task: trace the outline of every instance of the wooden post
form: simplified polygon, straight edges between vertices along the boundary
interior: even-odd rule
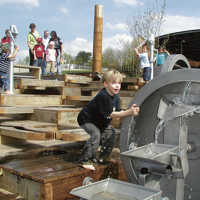
[[[103,6],[101,5],[95,5],[95,16],[94,29],[94,33],[93,50],[93,74],[95,74],[95,72],[101,73],[102,69],[102,42],[103,24]]]

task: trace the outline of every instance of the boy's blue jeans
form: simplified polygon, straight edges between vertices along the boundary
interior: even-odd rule
[[[115,130],[110,126],[109,126],[101,133],[99,128],[94,125],[95,124],[90,123],[86,123],[83,125],[81,125],[81,129],[82,127],[90,136],[90,138],[86,143],[83,149],[83,159],[87,160],[94,158],[96,158],[96,155],[99,145],[101,145],[100,156],[98,157],[102,158],[106,158],[109,157],[110,153],[111,153],[115,143]]]
[[[41,67],[42,73],[42,75],[45,75],[46,73],[46,64],[45,60],[41,59],[43,58],[38,58],[38,59],[34,61],[34,66],[36,66]]]
[[[9,78],[9,74],[7,73],[0,72],[0,78],[2,85],[2,89],[5,91],[9,89],[9,82],[10,82]]]

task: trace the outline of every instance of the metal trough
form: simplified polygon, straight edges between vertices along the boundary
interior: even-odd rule
[[[178,146],[162,144],[159,144],[151,143],[135,149],[134,149],[121,153],[122,156],[130,158],[134,162],[136,169],[140,171],[142,173],[144,173],[144,169],[146,173],[153,172],[164,174],[168,173],[172,171],[172,155],[177,155],[178,153]]]
[[[151,189],[143,187],[143,186],[133,184],[121,181],[110,178],[104,180],[93,183],[91,183],[87,185],[73,189],[70,193],[81,198],[91,200],[160,200],[161,198],[161,191]]]

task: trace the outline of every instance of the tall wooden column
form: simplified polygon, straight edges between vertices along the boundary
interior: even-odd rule
[[[103,26],[103,6],[101,5],[95,5],[95,11],[94,28],[94,33],[93,50],[93,75],[96,72],[101,73],[102,69],[102,44]]]

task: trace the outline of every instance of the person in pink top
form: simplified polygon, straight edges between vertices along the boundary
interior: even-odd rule
[[[46,73],[48,74],[52,74],[56,72],[56,58],[57,54],[55,48],[54,49],[55,44],[54,41],[51,41],[48,46],[47,50],[46,51],[46,63],[47,61],[46,69]]]

